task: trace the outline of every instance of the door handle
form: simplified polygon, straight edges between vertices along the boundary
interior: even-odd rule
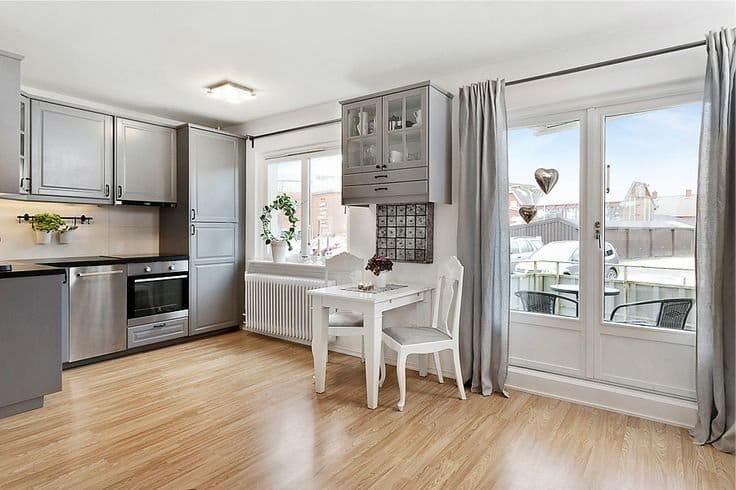
[[[166,326],[166,323],[162,323],[158,324],[152,325],[152,328],[161,328]]]
[[[25,192],[30,192],[31,190],[30,186],[31,182],[31,179],[28,177],[25,177],[21,178],[19,187]],[[23,181],[28,181],[28,188],[24,188],[23,183],[25,182]]]
[[[196,234],[196,230],[195,225],[191,225],[191,236],[195,236]]]
[[[76,276],[81,278],[86,277],[101,276],[110,275],[123,274],[123,270],[115,270],[113,271],[94,272],[86,273],[77,273]]]
[[[110,186],[111,185],[107,184],[105,186],[105,197],[109,197],[110,195]]]
[[[594,224],[594,238],[598,243],[599,249],[602,249],[601,236],[601,222],[599,221],[595,221]]]
[[[191,211],[191,219],[194,220],[196,219],[196,210],[192,208]]]
[[[117,186],[118,190],[118,198],[122,198],[123,192],[122,184]]]
[[[387,191],[388,189],[388,187],[376,187],[378,188],[374,188],[374,191],[378,192],[379,191]]]

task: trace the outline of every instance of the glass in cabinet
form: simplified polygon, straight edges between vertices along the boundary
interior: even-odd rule
[[[382,109],[381,98],[374,98],[343,106],[343,172],[347,174],[374,170],[381,167],[381,149],[382,135],[380,130]]]
[[[427,88],[423,87],[389,95],[383,97],[384,115],[384,136],[386,143],[383,158],[386,168],[401,168],[423,166],[427,164],[426,152],[427,144],[426,130],[427,106]]]

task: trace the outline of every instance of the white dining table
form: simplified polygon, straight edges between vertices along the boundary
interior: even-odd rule
[[[341,285],[315,289],[308,292],[312,300],[312,351],[314,362],[315,392],[320,393],[325,392],[325,384],[329,334],[328,333],[330,310],[334,308],[343,311],[350,311],[363,314],[363,332],[365,355],[365,375],[368,408],[375,409],[378,405],[379,375],[380,371],[383,317],[384,312],[416,304],[417,312],[417,323],[428,327],[431,323],[433,286],[411,284],[393,290],[376,293],[348,290],[356,286]],[[420,375],[427,376],[427,356],[420,356]]]

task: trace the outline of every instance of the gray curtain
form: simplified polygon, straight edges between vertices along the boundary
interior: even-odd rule
[[[733,453],[736,445],[736,406],[734,402],[736,387],[736,100],[736,29],[725,29],[707,36],[707,60],[700,151],[696,236],[697,306],[697,386],[698,420],[691,433],[697,444],[711,443],[720,450]]]
[[[471,391],[488,395],[495,391],[506,394],[504,390],[508,368],[509,297],[510,291],[509,263],[508,182],[507,151],[507,121],[504,80],[482,82],[461,88],[459,96],[460,174],[458,241],[458,256],[465,268],[459,341],[464,382],[471,381]]]

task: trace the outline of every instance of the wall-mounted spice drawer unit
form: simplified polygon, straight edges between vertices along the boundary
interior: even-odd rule
[[[359,205],[392,202],[426,202],[451,203],[452,174],[451,169],[451,115],[452,95],[427,81],[403,87],[342,101],[343,205]]]

